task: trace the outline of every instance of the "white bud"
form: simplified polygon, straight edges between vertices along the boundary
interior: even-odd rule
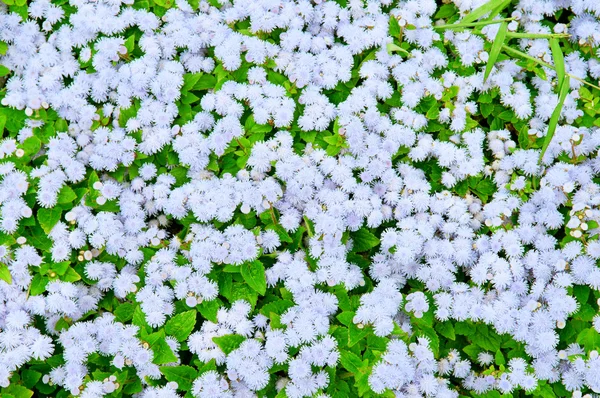
[[[186,296],[185,302],[188,307],[194,307],[198,304],[195,296],[188,296],[187,298]]]
[[[565,350],[560,350],[558,353],[558,355],[559,359],[563,359],[563,360],[568,358],[567,354]]]
[[[27,218],[31,217],[32,213],[32,212],[31,208],[27,207],[23,207],[21,211],[21,215],[25,218]]]
[[[169,388],[175,390],[178,388],[178,383],[173,381],[169,382],[167,384],[168,389]]]

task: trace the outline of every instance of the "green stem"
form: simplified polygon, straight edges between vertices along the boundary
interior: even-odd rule
[[[516,18],[505,18],[503,19],[499,19],[487,21],[474,22],[468,23],[462,23],[446,24],[433,26],[434,29],[459,29],[471,27],[482,26],[501,23],[507,21],[511,21]]]
[[[520,57],[530,60],[543,66],[547,67],[551,69],[555,69],[555,67],[539,59],[521,51],[514,49],[504,44],[503,43],[502,48],[502,49],[506,51],[507,53],[511,53]]]
[[[270,205],[270,212],[271,218],[273,222],[274,225],[278,225],[276,216],[275,215],[272,203]]]
[[[236,141],[241,148],[244,154],[244,155],[248,155],[246,151],[246,149],[239,140],[239,139],[236,138]]]
[[[508,53],[511,53],[515,55],[532,61],[538,64],[556,71],[556,69],[554,66],[547,63],[535,57],[530,56],[530,55],[518,50],[512,48],[506,45],[503,45],[502,48],[504,50]],[[589,86],[600,90],[600,87],[588,82],[585,80],[571,74],[567,74],[569,77]]]

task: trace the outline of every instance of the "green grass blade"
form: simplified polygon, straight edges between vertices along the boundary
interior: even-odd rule
[[[487,79],[496,61],[504,43],[506,37],[508,22],[503,22],[500,26],[497,33],[491,48],[487,64],[486,65],[484,76],[484,84]]]
[[[563,38],[567,38],[571,36],[570,34],[541,34],[531,33],[511,32],[507,32],[507,36],[512,38],[533,39],[546,39]]]
[[[499,13],[510,4],[511,0],[491,0],[474,10],[464,17],[460,22],[463,23],[468,23],[473,22],[487,14],[493,11],[496,15]]]
[[[557,75],[557,81],[562,84],[564,82],[565,74],[565,70],[564,57],[560,45],[559,41],[554,38],[550,40],[550,47],[551,47],[554,64]]]
[[[485,19],[487,20],[491,20],[495,17],[507,7],[511,2],[511,0],[506,0],[502,2],[494,9],[493,9]]]
[[[548,127],[548,131],[545,138],[542,148],[540,156],[540,163],[552,139],[555,132],[562,109],[567,94],[568,94],[570,87],[570,80],[569,76],[564,76],[564,78],[561,82],[560,87],[559,99],[558,103],[551,116]]]

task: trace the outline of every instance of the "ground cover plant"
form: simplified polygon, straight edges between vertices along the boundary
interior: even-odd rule
[[[598,239],[600,216],[600,86],[600,3],[596,0],[314,0],[0,0],[0,396],[9,398],[50,397],[442,397],[590,397],[600,393],[600,243]]]

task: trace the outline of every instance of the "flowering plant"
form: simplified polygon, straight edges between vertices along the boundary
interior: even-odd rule
[[[313,0],[0,0],[0,394],[4,397],[290,397],[579,397],[600,394],[600,206],[600,86],[600,3],[595,0]]]

